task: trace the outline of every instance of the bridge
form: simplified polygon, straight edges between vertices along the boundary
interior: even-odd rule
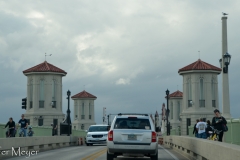
[[[40,137],[26,137],[4,138],[0,138],[0,159],[4,159],[21,160],[28,158],[35,159],[35,160],[46,159],[56,160],[63,159],[74,160],[78,159],[87,160],[91,159],[102,160],[106,160],[106,152],[107,150],[106,145],[87,146],[79,141],[79,137],[75,136],[44,136]],[[164,136],[163,138],[164,142],[163,145],[159,145],[159,159],[166,160],[185,160],[189,159],[206,160],[235,160],[239,159],[240,155],[240,145],[231,144],[220,142],[213,141],[186,136]],[[134,159],[132,158],[127,158],[119,157],[114,160],[119,160]],[[137,159],[148,159],[143,157]]]
[[[56,159],[73,159],[71,160],[80,159],[86,160],[91,159],[98,159],[96,160],[106,159],[106,145],[85,146],[84,139],[86,132],[82,130],[73,130],[71,136],[51,136],[51,127],[33,127],[35,132],[34,137],[26,137],[4,138],[4,135],[6,130],[2,129],[5,125],[0,123],[0,159],[26,159],[26,157],[31,157],[31,159],[45,159],[45,158],[53,160]],[[224,142],[213,141],[205,139],[200,139],[196,138],[191,134],[187,136],[181,136],[179,131],[172,129],[170,136],[162,135],[163,141],[161,145],[159,143],[159,159],[166,160],[184,160],[188,159],[207,160],[235,160],[239,159],[240,155],[240,119],[232,119],[228,121],[228,125],[229,131],[224,133]],[[190,134],[193,130],[193,126],[188,127]],[[119,157],[115,160],[123,159],[125,160],[129,158]],[[138,159],[148,159],[143,157]]]

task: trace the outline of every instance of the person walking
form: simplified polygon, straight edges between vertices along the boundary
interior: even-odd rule
[[[26,137],[27,132],[28,122],[24,117],[24,113],[23,115],[22,113],[21,118],[18,123],[21,125],[20,128],[20,129],[19,135],[20,137],[23,132],[23,137]]]
[[[194,124],[193,134],[195,134],[195,137],[199,138],[198,137],[198,132],[196,126],[199,121],[199,119],[197,119],[196,122],[195,126]]]
[[[227,123],[226,119],[222,116],[221,115],[219,110],[217,109],[215,109],[214,112],[215,115],[212,120],[212,124],[215,130],[216,129],[220,131],[221,131],[219,135],[219,137],[218,141],[222,142],[223,132],[223,125],[226,125]]]
[[[52,136],[57,135],[57,127],[58,129],[57,124],[52,124],[54,123],[51,124],[52,128]]]
[[[12,117],[10,117],[8,123],[5,125],[4,130],[8,125],[8,131],[6,131],[6,137],[16,137],[14,136],[15,132],[14,134],[15,130],[15,122],[14,122]]]
[[[197,123],[196,127],[198,131],[198,138],[201,138],[206,139],[207,138],[206,135],[206,130],[207,126],[205,121],[204,123],[202,118],[199,119],[201,120]]]

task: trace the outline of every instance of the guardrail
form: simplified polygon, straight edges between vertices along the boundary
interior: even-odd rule
[[[42,151],[54,149],[58,148],[71,146],[78,145],[78,139],[80,137],[66,136],[45,136],[40,137],[25,137],[5,138],[0,138],[0,160],[15,156],[24,156],[28,157],[33,156],[37,154]]]
[[[52,136],[52,127],[42,126],[31,126],[34,128],[32,129],[34,132],[33,136],[35,137],[38,136]],[[73,129],[72,132],[72,136],[79,136],[83,137],[87,135],[86,134],[85,130],[77,130]],[[4,138],[6,137],[5,132],[6,132],[8,128],[4,129],[2,128],[6,125],[4,124],[0,124],[0,138]],[[17,132],[16,137],[20,137],[19,136]]]
[[[164,136],[164,146],[165,146],[169,147],[182,154],[183,154],[190,159],[203,160],[235,160],[239,159],[240,155],[240,146],[238,145],[221,142],[204,139],[195,138],[187,136]]]

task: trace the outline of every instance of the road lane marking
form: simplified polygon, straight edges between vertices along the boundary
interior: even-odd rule
[[[103,150],[102,152],[100,152],[92,157],[91,156],[91,160],[94,160],[103,154],[107,152],[107,149]]]
[[[92,154],[88,156],[83,158],[82,160],[93,160],[103,154],[106,153],[107,149],[102,149],[104,150],[101,150]]]

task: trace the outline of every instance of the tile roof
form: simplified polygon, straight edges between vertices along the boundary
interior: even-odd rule
[[[183,92],[182,92],[178,90],[176,91],[175,92],[170,94],[169,97],[183,97]]]
[[[169,93],[169,98],[172,98],[170,97],[175,98],[179,97],[179,98],[183,97],[183,92],[182,92],[178,90],[174,92],[170,94]],[[167,96],[164,97],[167,98]]]
[[[28,69],[23,71],[23,73],[38,72],[54,72],[67,74],[68,73],[63,70],[51,64],[46,61],[44,61],[44,62]]]
[[[210,64],[209,64],[205,62],[200,59],[197,60],[197,61],[184,67],[180,69],[179,69],[178,73],[183,71],[198,70],[210,70],[221,71],[221,68],[219,68]]]
[[[89,93],[84,90],[83,91],[71,97],[72,98],[97,98],[97,97]]]

